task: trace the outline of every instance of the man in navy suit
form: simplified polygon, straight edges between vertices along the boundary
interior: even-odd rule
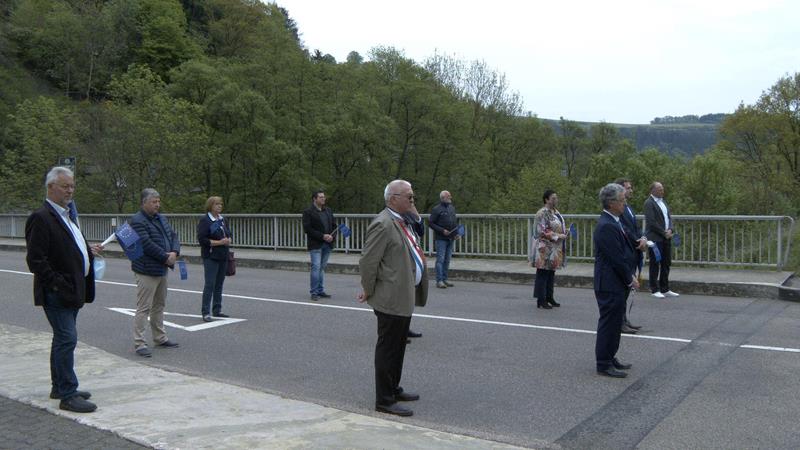
[[[91,396],[90,392],[78,390],[78,380],[74,370],[74,352],[77,342],[76,316],[84,304],[93,302],[95,295],[95,283],[93,265],[94,255],[99,254],[102,248],[99,244],[89,247],[77,223],[77,216],[70,207],[75,188],[73,172],[66,167],[55,167],[48,172],[45,182],[47,197],[42,207],[32,213],[26,221],[25,232],[27,252],[26,259],[29,269],[34,274],[33,282],[34,304],[43,308],[53,333],[50,357],[50,366],[52,386],[50,399],[60,399],[60,409],[83,413],[95,412],[96,405],[88,400]]]
[[[643,265],[643,253],[647,246],[647,240],[637,223],[635,212],[630,205],[633,192],[633,187],[630,180],[623,178],[620,178],[614,181],[625,189],[625,203],[623,213],[620,220],[626,233],[627,240],[635,247],[636,268],[641,269]],[[628,334],[636,334],[641,327],[630,323],[625,312],[621,331]],[[627,305],[628,295],[626,295],[626,310],[627,312]]]
[[[624,213],[625,197],[624,187],[611,182],[600,190],[599,197],[603,210],[600,216],[593,236],[595,257],[594,276],[594,289],[600,315],[598,322],[596,345],[596,356],[597,372],[602,375],[618,378],[625,378],[628,374],[622,371],[632,368],[630,364],[625,364],[616,358],[621,336],[621,327],[625,310],[625,299],[630,289],[637,289],[639,285],[635,276],[635,257],[634,248],[628,239],[619,218]]]

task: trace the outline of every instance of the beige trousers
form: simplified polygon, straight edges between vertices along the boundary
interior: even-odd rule
[[[137,273],[134,273],[137,284],[137,307],[134,322],[134,337],[135,349],[146,348],[147,344],[144,336],[149,316],[149,321],[152,333],[153,340],[155,344],[160,344],[168,341],[163,322],[166,294],[167,296],[167,276],[150,276]]]

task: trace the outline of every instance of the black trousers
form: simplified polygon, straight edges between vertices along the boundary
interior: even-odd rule
[[[396,402],[395,395],[403,391],[399,385],[401,377],[407,338],[411,317],[398,316],[383,313],[376,310],[374,312],[377,317],[377,329],[378,337],[375,350],[375,371],[376,393],[376,404],[385,405],[390,405]]]
[[[610,292],[594,291],[598,305],[600,316],[598,320],[598,325],[595,350],[597,369],[602,370],[610,368],[619,348],[622,321],[625,310],[625,292]]]
[[[534,290],[534,297],[538,299],[541,304],[548,300],[553,299],[554,291],[554,286],[555,270],[537,269],[536,274]]]
[[[659,292],[666,293],[669,289],[669,274],[671,262],[671,240],[655,243],[659,250],[661,257],[661,261],[657,262],[652,249],[648,249],[649,253],[649,285],[652,293]]]

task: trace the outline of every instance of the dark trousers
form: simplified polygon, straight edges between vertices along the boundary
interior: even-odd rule
[[[385,405],[390,405],[396,402],[394,396],[403,391],[399,385],[401,377],[407,338],[411,317],[406,317],[386,314],[376,310],[378,337],[375,352],[376,404]]]
[[[659,292],[666,293],[669,289],[669,274],[671,262],[671,240],[655,243],[659,250],[661,257],[661,261],[657,262],[652,249],[648,249],[649,253],[649,285],[652,293]]]
[[[536,274],[534,290],[534,296],[538,301],[540,303],[544,303],[548,300],[553,299],[554,291],[554,286],[555,270],[537,269]]]
[[[45,298],[44,311],[53,331],[53,336],[50,355],[50,366],[52,386],[62,400],[74,396],[78,386],[78,380],[74,370],[74,352],[77,342],[77,334],[76,323],[78,308],[69,308],[61,306],[55,293],[47,293]]]
[[[222,301],[222,291],[227,269],[227,258],[222,260],[214,260],[210,258],[203,258],[204,274],[205,282],[202,297],[201,315],[209,315],[212,310],[214,315],[221,313]],[[212,297],[213,299],[213,308],[212,305]]]
[[[625,292],[612,292],[594,291],[598,305],[600,316],[598,320],[598,325],[595,348],[597,368],[599,370],[604,370],[611,367],[616,354],[619,348],[621,333],[620,331],[625,310]]]

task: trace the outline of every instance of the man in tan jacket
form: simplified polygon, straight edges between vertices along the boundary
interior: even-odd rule
[[[426,302],[428,283],[425,258],[418,237],[404,218],[409,215],[419,218],[414,202],[414,196],[411,184],[403,180],[394,180],[387,185],[384,192],[386,208],[374,219],[368,228],[365,245],[359,262],[362,290],[358,297],[359,302],[368,302],[377,317],[378,338],[375,353],[376,411],[403,416],[411,416],[414,411],[396,403],[400,401],[413,401],[419,399],[419,395],[404,391],[399,385],[401,377],[407,336],[414,305],[424,306]]]

